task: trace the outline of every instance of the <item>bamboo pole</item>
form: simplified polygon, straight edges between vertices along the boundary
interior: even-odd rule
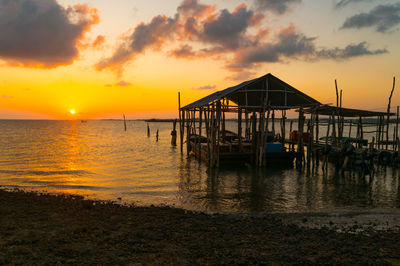
[[[386,149],[388,149],[389,135],[390,119],[390,109],[391,101],[395,87],[395,77],[393,77],[393,86],[389,97],[387,111],[387,120],[386,137]]]

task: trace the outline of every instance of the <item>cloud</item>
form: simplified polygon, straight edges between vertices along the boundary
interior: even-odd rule
[[[65,8],[61,6],[54,0],[0,0],[0,37],[0,58],[5,61],[10,65],[33,67],[50,68],[70,64],[79,56],[79,45],[85,34],[93,24],[99,23],[99,18],[97,14],[97,10],[88,6],[78,4],[72,7]]]
[[[129,82],[123,81],[118,81],[120,82],[116,83],[116,86],[130,86],[133,85]]]
[[[240,50],[236,52],[232,63],[228,65],[228,68],[235,71],[245,68],[250,70],[255,64],[264,63],[272,63],[285,61],[290,58],[290,60],[302,58],[306,60],[315,61],[325,59],[341,60],[356,57],[370,55],[376,55],[388,53],[387,49],[369,50],[366,42],[361,42],[357,44],[352,44],[348,45],[344,48],[334,47],[336,48],[317,48],[315,44],[316,38],[307,37],[303,34],[298,32],[293,25],[283,29],[277,34],[275,42],[261,43],[257,46]]]
[[[212,90],[216,89],[216,86],[214,85],[205,85],[207,86],[203,86],[196,88],[193,89],[195,90]]]
[[[105,36],[101,35],[98,35],[94,41],[93,42],[91,46],[94,48],[96,48],[100,47],[104,44],[105,40]]]
[[[373,50],[369,50],[367,47],[367,43],[365,42],[361,42],[358,44],[351,44],[342,49],[338,48],[330,49],[323,49],[317,52],[317,56],[321,58],[342,59],[367,55],[377,55],[381,54],[388,53],[388,50],[384,49]]]
[[[347,29],[354,28],[358,29],[368,27],[375,27],[378,32],[384,33],[396,26],[400,23],[400,3],[395,3],[397,4],[381,5],[377,6],[368,13],[361,13],[350,17],[346,19],[341,28],[342,29]]]
[[[149,23],[141,23],[134,29],[133,33],[126,37],[119,45],[117,49],[111,57],[102,59],[96,66],[98,70],[109,68],[119,73],[121,72],[124,64],[133,59],[139,54],[144,52],[147,48],[160,48],[165,41],[173,36],[177,26],[177,19],[167,17],[162,15],[158,15],[152,19]]]
[[[336,3],[335,7],[337,8],[341,8],[353,3],[362,2],[370,2],[373,0],[341,0],[337,3]]]
[[[283,29],[277,34],[275,42],[263,43],[257,46],[247,48],[237,52],[235,55],[234,63],[229,66],[231,68],[237,68],[248,67],[255,63],[275,62],[279,62],[285,57],[289,57],[295,58],[299,56],[303,56],[312,55],[316,50],[314,42],[315,38],[309,38],[302,34],[297,32],[294,26],[290,25],[289,27]]]
[[[209,14],[213,13],[215,10],[215,5],[213,5],[199,4],[198,0],[184,0],[177,9],[179,14],[180,14],[185,18],[197,18],[206,16]]]
[[[242,4],[238,6],[231,12],[225,9],[215,13],[215,5],[209,5],[201,4],[196,0],[184,0],[178,8],[174,17],[167,17],[163,15],[157,15],[148,23],[142,22],[136,27],[131,34],[123,38],[112,55],[101,60],[95,67],[99,70],[110,69],[118,74],[122,73],[125,64],[136,59],[137,56],[144,53],[149,49],[157,50],[161,48],[164,43],[171,41],[179,41],[181,46],[168,52],[170,56],[185,58],[201,57],[206,55],[211,56],[225,51],[247,46],[254,44],[254,40],[245,34],[249,28],[259,24],[263,17],[260,14],[248,9],[246,5]],[[197,42],[207,46],[196,52],[192,46],[184,42]]]
[[[252,19],[254,15],[253,11],[247,9],[246,5],[240,5],[231,13],[226,9],[222,10],[220,14],[212,19],[204,23],[203,28],[203,32],[199,33],[199,37],[203,42],[214,43],[219,44],[227,48],[236,48],[242,45],[240,42],[246,41],[246,38],[244,38],[244,34],[248,28],[251,24]]]
[[[193,58],[198,55],[195,51],[194,53],[193,47],[185,44],[186,45],[181,45],[179,48],[172,50],[168,53],[169,55],[178,58]]]
[[[163,46],[171,44],[172,48],[165,52],[168,56],[185,59],[210,58],[226,62],[226,68],[236,74],[232,78],[238,77],[239,72],[251,75],[253,68],[263,63],[285,62],[301,59],[312,61],[327,59],[341,60],[359,56],[383,54],[389,52],[385,49],[375,50],[369,50],[366,42],[351,44],[343,48],[336,47],[322,48],[317,48],[317,38],[308,36],[301,32],[293,25],[275,31],[270,27],[261,24],[264,18],[262,14],[249,8],[244,4],[239,5],[231,11],[226,8],[216,12],[215,5],[200,4],[197,0],[183,0],[176,13],[172,18],[161,15],[155,16],[149,23],[141,22],[133,31],[123,38],[112,55],[101,60],[97,65],[97,70],[109,69],[114,70],[117,74],[121,74],[125,65],[134,60],[149,49],[156,50],[161,50]],[[301,2],[300,0],[290,1],[260,1],[270,9],[275,8],[276,12],[286,12],[290,5]]]
[[[2,95],[1,98],[4,99],[10,99],[14,97],[7,95],[6,95]]]
[[[270,11],[276,14],[282,15],[288,11],[291,5],[299,3],[301,3],[301,0],[255,0],[255,4],[256,8],[265,11]]]

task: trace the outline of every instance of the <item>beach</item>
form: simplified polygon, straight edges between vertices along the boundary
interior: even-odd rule
[[[119,205],[114,202],[106,202],[87,200],[80,196],[43,194],[16,190],[12,191],[0,190],[0,264],[27,264],[31,265],[42,264],[81,264],[147,265],[230,264],[396,264],[400,264],[400,234],[396,216],[376,219],[376,215],[365,215],[359,228],[357,217],[349,214],[342,217],[336,215],[334,220],[331,216],[304,214],[208,214],[161,206],[140,207]],[[378,223],[385,223],[390,220],[390,226],[382,227]],[[315,220],[319,224],[318,228],[311,226]]]

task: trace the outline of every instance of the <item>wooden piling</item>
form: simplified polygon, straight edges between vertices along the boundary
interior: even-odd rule
[[[386,149],[388,149],[389,137],[390,119],[390,111],[391,101],[395,87],[395,77],[393,77],[393,86],[388,100],[387,115],[387,119],[386,136]]]
[[[123,114],[124,126],[124,131],[127,131],[126,119],[125,114]]]
[[[238,139],[239,151],[242,152],[242,108],[238,108]]]
[[[179,118],[180,135],[180,149],[182,154],[183,152],[183,140],[184,138],[183,133],[184,135],[183,124],[184,126],[182,119],[181,103],[180,96],[180,92],[178,92],[178,102]]]

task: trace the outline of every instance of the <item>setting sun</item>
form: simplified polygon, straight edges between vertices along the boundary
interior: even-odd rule
[[[74,109],[71,109],[70,112],[70,114],[74,115],[76,112]]]

